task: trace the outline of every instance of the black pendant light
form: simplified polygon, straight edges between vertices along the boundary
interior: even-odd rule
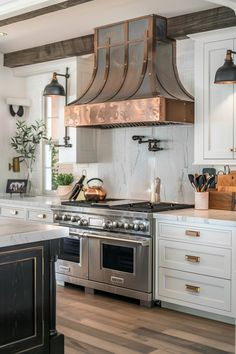
[[[49,97],[52,96],[64,96],[65,98],[65,105],[67,105],[68,101],[68,80],[70,76],[69,73],[69,68],[66,68],[66,74],[61,74],[54,72],[53,75],[52,80],[45,88],[43,94],[43,96]],[[63,139],[64,139],[64,144],[56,145],[54,146],[59,147],[64,147],[69,148],[67,147],[72,147],[72,144],[69,144],[70,137],[68,135],[68,129],[69,128],[65,127],[65,135]],[[66,77],[65,78],[65,88],[58,82],[57,77],[58,76]]]
[[[236,83],[236,66],[233,61],[232,54],[236,54],[236,52],[235,52],[231,50],[227,50],[225,61],[223,65],[217,70],[215,75],[215,79],[214,83],[219,84],[232,84]]]
[[[62,96],[66,96],[66,93],[64,87],[60,84],[59,83],[57,79],[57,75],[59,75],[55,72],[54,71],[52,80],[45,88],[43,94],[45,96],[52,96],[56,95]]]

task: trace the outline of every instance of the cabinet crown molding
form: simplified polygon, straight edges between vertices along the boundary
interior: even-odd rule
[[[218,40],[216,41],[232,38],[236,38],[236,26],[231,27],[222,29],[221,29],[193,34],[188,35],[188,37],[195,41],[201,41],[206,42],[210,40],[211,41]]]

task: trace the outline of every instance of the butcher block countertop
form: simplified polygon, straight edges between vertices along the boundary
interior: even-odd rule
[[[175,222],[186,222],[210,225],[216,225],[230,227],[236,227],[236,211],[214,210],[215,209],[201,210],[197,210],[193,208],[185,209],[175,210],[158,213],[154,213],[154,218],[163,220]]]
[[[68,235],[68,229],[66,228],[50,225],[40,224],[33,222],[22,220],[17,220],[5,218],[0,218],[0,248],[4,247],[8,247],[16,245],[24,244],[43,241],[56,239],[64,237]]]

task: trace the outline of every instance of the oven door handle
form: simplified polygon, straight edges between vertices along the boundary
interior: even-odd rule
[[[85,233],[82,235],[87,237],[101,239],[115,241],[119,241],[136,244],[143,246],[143,247],[151,245],[149,240],[140,240],[130,239],[118,237],[113,237],[102,235],[95,234],[89,233]]]

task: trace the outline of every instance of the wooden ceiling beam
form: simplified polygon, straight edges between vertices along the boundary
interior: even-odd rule
[[[35,10],[34,10],[8,18],[1,20],[0,21],[0,27],[6,26],[15,23],[31,19],[40,16],[53,12],[66,9],[75,6],[92,1],[94,0],[68,0],[57,4],[48,6]]]
[[[8,67],[15,67],[39,63],[68,57],[79,56],[87,54],[91,54],[94,52],[93,35],[89,35],[80,37],[36,47],[4,54],[4,65]],[[167,19],[168,27],[167,33],[168,37],[178,39],[187,38],[187,35],[200,32],[236,26],[236,17],[233,10],[226,7],[220,7],[217,8],[169,18]]]
[[[10,53],[4,55],[4,66],[11,67],[11,68],[28,65],[54,60],[62,59],[67,57],[80,56],[93,53],[94,51],[94,35],[88,35],[86,36],[80,37],[62,41],[36,47],[18,51]]]
[[[187,38],[187,35],[190,34],[219,29],[236,26],[236,19],[235,12],[231,9],[227,7],[220,7],[198,12],[182,15],[170,18],[167,19],[167,31],[168,37],[172,38],[179,39]]]

